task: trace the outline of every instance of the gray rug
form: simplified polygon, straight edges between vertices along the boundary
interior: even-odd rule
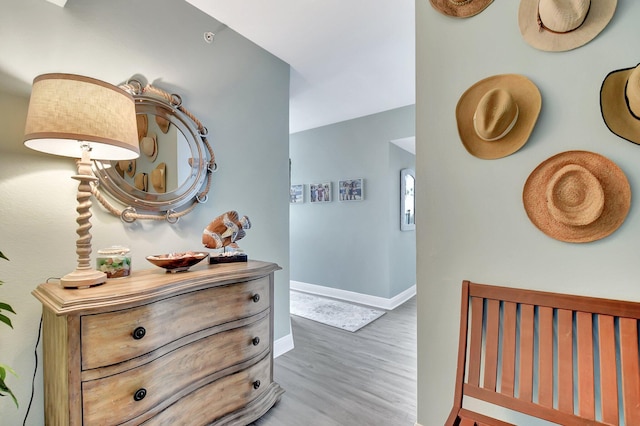
[[[326,298],[306,293],[295,291],[290,291],[290,314],[302,317],[328,325],[352,332],[356,331],[383,315],[385,311]]]

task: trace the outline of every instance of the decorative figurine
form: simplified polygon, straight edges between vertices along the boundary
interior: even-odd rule
[[[247,255],[238,251],[237,241],[243,238],[246,234],[245,230],[251,228],[251,222],[247,216],[240,217],[238,213],[232,210],[225,213],[215,218],[203,231],[202,242],[205,247],[213,249],[223,249],[223,253],[214,254],[210,255],[210,263],[221,263],[247,261]],[[227,247],[234,250],[227,252]]]

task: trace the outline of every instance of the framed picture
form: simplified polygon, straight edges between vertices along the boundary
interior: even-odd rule
[[[339,181],[339,201],[359,201],[363,200],[364,193],[363,192],[363,179],[353,179],[349,180],[343,180]]]
[[[311,203],[315,203],[330,202],[332,197],[331,196],[331,182],[326,182],[322,183],[315,183],[309,184],[309,200]]]
[[[304,185],[300,184],[295,184],[297,185],[291,185],[290,188],[290,204],[304,203]]]

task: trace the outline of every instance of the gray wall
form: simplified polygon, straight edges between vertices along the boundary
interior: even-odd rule
[[[635,66],[638,61],[637,49],[629,41],[637,39],[640,2],[633,0],[619,0],[615,15],[607,28],[589,44],[568,52],[543,52],[530,47],[521,37],[517,21],[519,1],[494,1],[483,13],[468,19],[453,19],[437,13],[426,0],[416,1],[417,43],[417,127],[418,375],[418,421],[425,426],[443,424],[453,401],[458,336],[461,281],[465,279],[485,283],[610,298],[640,301],[640,264],[637,260],[640,226],[638,189],[640,185],[640,147],[616,136],[608,130],[600,115],[599,93],[602,82],[610,71]],[[623,225],[607,238],[587,244],[564,243],[546,236],[529,221],[522,204],[522,188],[531,171],[541,162],[555,154],[571,149],[582,149],[600,153],[618,164],[626,174],[633,192],[631,209]],[[542,95],[542,111],[531,137],[522,150],[508,157],[497,160],[480,160],[468,154],[460,142],[456,129],[455,106],[461,94],[477,80],[500,73],[523,73],[538,85]],[[494,408],[491,412],[514,424],[540,424]]]
[[[415,284],[415,233],[399,231],[399,176],[401,168],[413,167],[416,157],[390,144],[391,140],[413,136],[415,127],[415,107],[410,106],[297,133],[291,135],[290,152],[292,163],[292,184],[305,184],[305,203],[290,205],[291,233],[291,280],[389,299]],[[360,202],[338,202],[338,180],[364,178],[364,200]],[[333,184],[333,201],[329,203],[308,203],[308,184],[327,181]],[[401,269],[407,273],[397,274],[397,269]]]
[[[141,74],[157,85],[182,96],[185,106],[208,127],[219,166],[207,204],[201,206],[174,225],[162,222],[143,222],[127,225],[104,211],[96,201],[92,207],[93,250],[114,244],[128,244],[133,249],[133,269],[154,267],[143,258],[148,254],[201,249],[201,231],[215,216],[233,208],[249,216],[253,225],[240,244],[252,258],[277,262],[284,269],[276,273],[275,338],[289,335],[288,296],[289,279],[288,130],[289,66],[183,1],[135,0],[69,0],[64,9],[42,0],[0,0],[0,244],[0,248],[12,261],[0,263],[0,299],[11,303],[18,313],[14,318],[15,330],[0,326],[0,362],[12,366],[20,376],[7,378],[20,403],[18,411],[9,398],[0,398],[1,424],[21,425],[29,400],[41,306],[30,292],[49,277],[61,276],[75,268],[77,182],[70,178],[76,172],[73,159],[37,153],[22,146],[24,123],[32,79],[37,75],[48,72],[67,72],[81,74],[118,84],[135,74]],[[35,381],[35,396],[27,425],[44,425],[42,367],[41,361]],[[209,45],[202,39],[205,31],[216,31],[215,43]]]

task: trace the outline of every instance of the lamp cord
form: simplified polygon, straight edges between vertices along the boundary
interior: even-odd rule
[[[37,339],[34,350],[35,364],[32,380],[31,394],[28,406],[24,417],[23,426],[25,426],[30,411],[34,396],[35,390],[35,381],[38,365],[38,359],[37,350],[41,337],[42,328],[43,320],[43,316],[41,315],[38,333]]]

